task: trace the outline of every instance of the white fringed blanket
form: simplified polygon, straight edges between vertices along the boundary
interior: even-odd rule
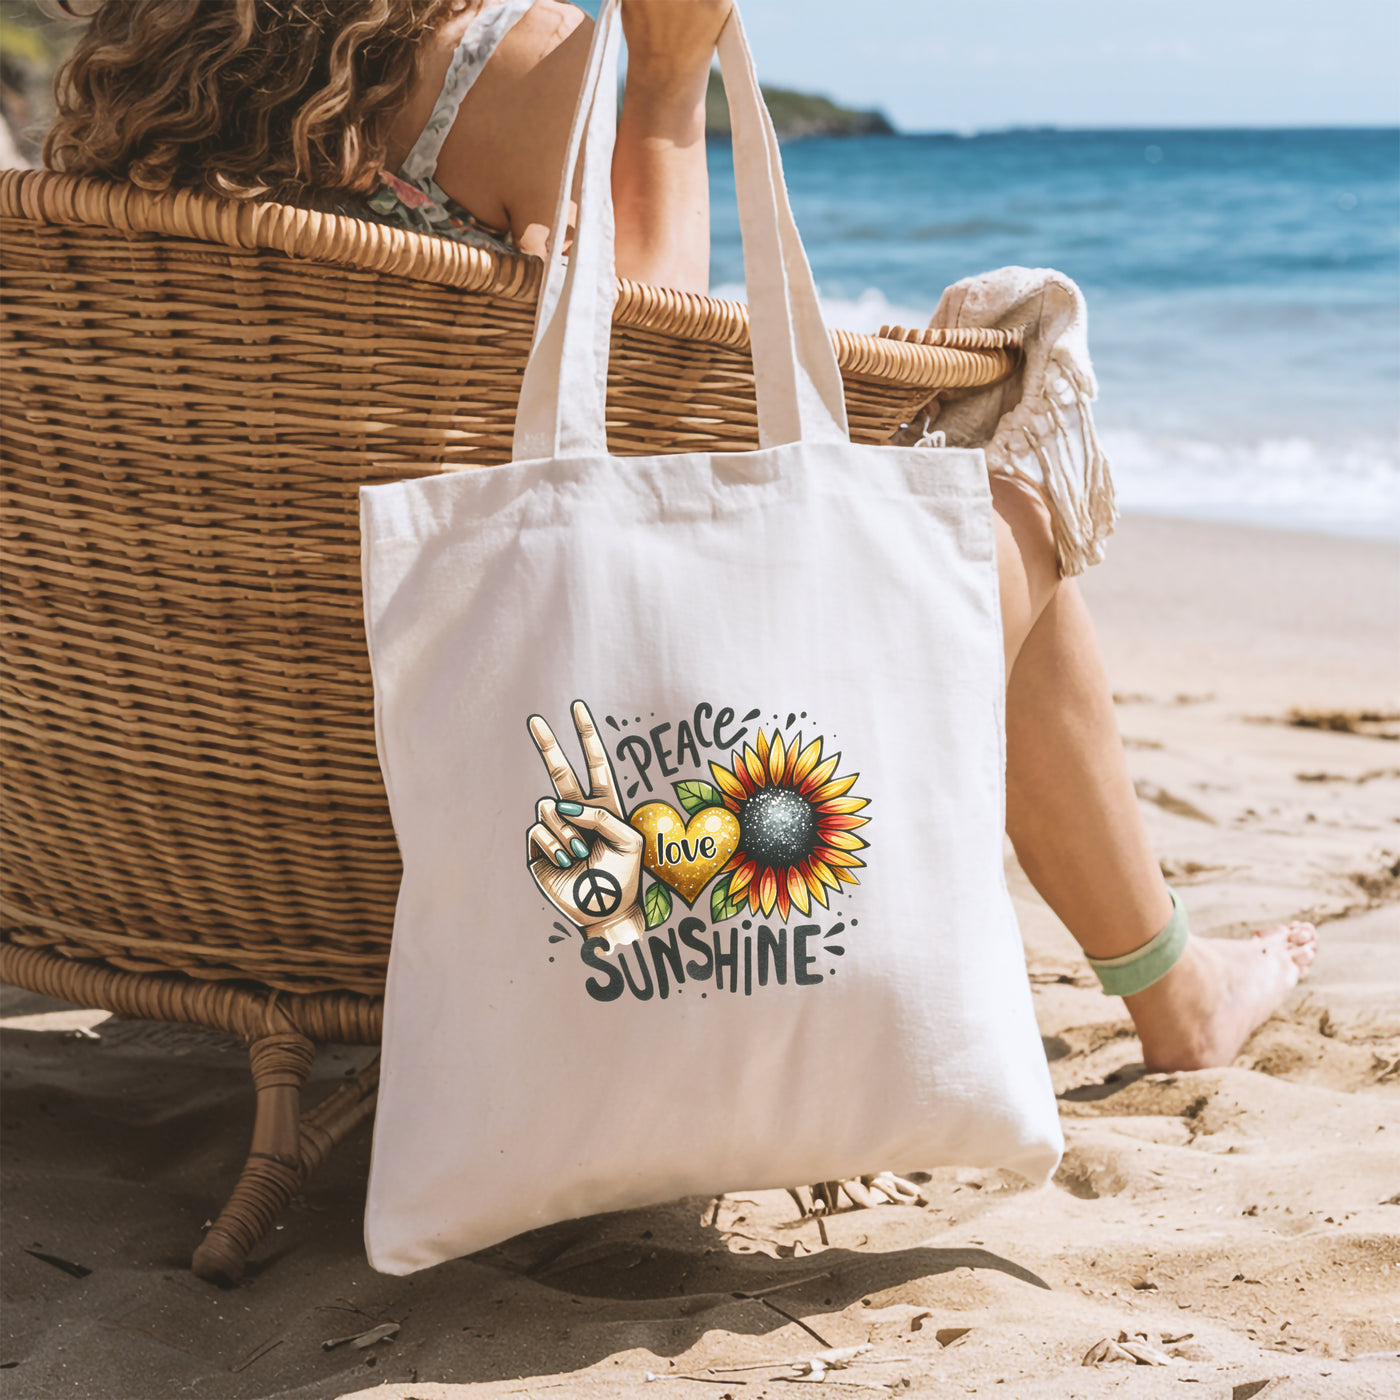
[[[1051,513],[1061,574],[1069,577],[1100,561],[1118,515],[1108,463],[1099,445],[1090,404],[1098,393],[1087,342],[1087,309],[1078,285],[1058,271],[1010,266],[963,280],[946,289],[930,323],[932,327],[1020,328],[1025,332],[1023,366],[1009,379],[942,404],[936,416],[937,431],[949,446],[983,447],[990,472],[1027,480],[1041,490]]]

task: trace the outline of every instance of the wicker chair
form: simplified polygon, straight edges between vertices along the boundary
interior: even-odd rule
[[[125,1016],[200,1024],[247,1040],[258,1104],[250,1154],[230,1200],[193,1255],[198,1275],[232,1281],[277,1213],[336,1142],[373,1112],[374,1063],[304,1115],[299,1094],[320,1043],[376,1044],[400,866],[377,765],[361,613],[357,486],[508,461],[518,387],[532,332],[539,263],[280,204],[234,203],[35,171],[0,173],[3,250],[3,841],[1,977],[14,985]],[[617,453],[751,448],[757,440],[746,312],[741,305],[622,282],[613,336],[608,428]],[[880,337],[834,333],[856,439],[882,442],[935,395],[996,381],[1014,368],[1019,349],[1005,332],[881,332]]]

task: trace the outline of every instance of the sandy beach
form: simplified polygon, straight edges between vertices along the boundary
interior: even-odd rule
[[[0,1395],[30,1398],[258,1400],[426,1400],[499,1395],[775,1400],[829,1372],[824,1395],[1182,1396],[1227,1400],[1400,1396],[1400,550],[1375,542],[1138,517],[1127,520],[1084,588],[1098,618],[1131,767],[1165,868],[1199,932],[1241,937],[1263,922],[1310,917],[1321,927],[1314,973],[1226,1070],[1148,1076],[1121,1003],[1104,998],[1070,938],[1007,856],[1045,1046],[1064,1118],[1068,1152],[1053,1186],[1034,1192],[995,1172],[939,1170],[923,1183],[927,1206],[842,1211],[819,1226],[781,1192],[737,1193],[560,1225],[405,1280],[378,1276],[367,1267],[359,1238],[370,1135],[362,1130],[320,1171],[259,1251],[243,1284],[221,1292],[188,1273],[189,1253],[241,1164],[253,1115],[244,1053],[236,1041],[194,1029],[117,1021],[7,988],[0,999],[5,1157]],[[307,1095],[322,1095],[368,1052],[324,1052]],[[322,1346],[390,1322],[398,1332],[368,1346]]]

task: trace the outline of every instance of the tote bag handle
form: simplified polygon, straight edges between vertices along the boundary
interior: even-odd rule
[[[606,455],[605,401],[612,314],[616,298],[611,162],[616,133],[616,93],[619,38],[618,0],[605,0],[596,28],[570,133],[532,345],[516,417],[514,460]],[[735,175],[749,307],[760,448],[796,441],[849,442],[843,387],[836,358],[820,313],[815,286],[788,202],[776,135],[760,93],[749,47],[736,8],[731,14],[717,46],[731,117]],[[577,176],[578,204],[573,247],[567,261],[561,245]]]

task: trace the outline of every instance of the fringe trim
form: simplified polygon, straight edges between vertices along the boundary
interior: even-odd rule
[[[1070,360],[1053,354],[1046,368],[1042,393],[1024,399],[999,421],[994,438],[984,447],[990,472],[1025,481],[1039,488],[1050,510],[1061,576],[1073,577],[1104,558],[1105,542],[1119,516],[1107,458],[1101,449],[1089,405],[1094,389]]]

